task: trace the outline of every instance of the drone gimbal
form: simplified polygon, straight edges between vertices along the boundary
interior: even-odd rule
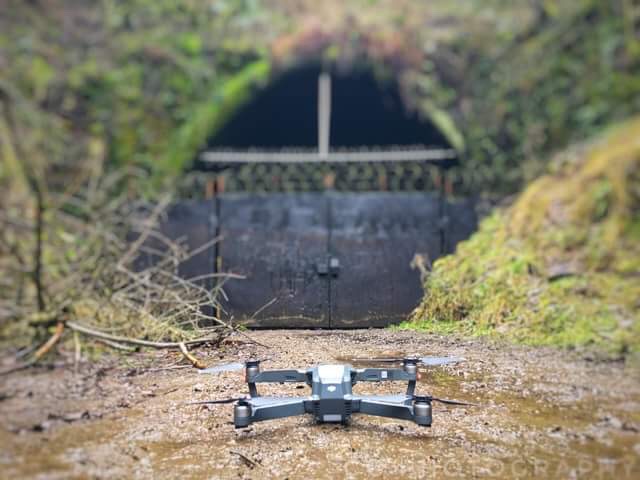
[[[321,365],[305,370],[282,370],[260,371],[260,361],[248,361],[245,365],[245,378],[249,388],[250,397],[237,399],[234,408],[234,424],[236,428],[246,427],[255,422],[306,414],[311,414],[318,423],[348,423],[352,414],[358,413],[413,421],[420,426],[432,426],[432,401],[440,401],[452,404],[465,404],[461,402],[442,400],[429,396],[415,396],[418,359],[403,359],[402,368],[373,368],[355,369],[348,365]],[[405,395],[362,396],[352,394],[352,387],[358,382],[379,382],[382,381],[408,381],[407,389]],[[263,397],[258,394],[257,383],[305,383],[313,389],[309,397]]]

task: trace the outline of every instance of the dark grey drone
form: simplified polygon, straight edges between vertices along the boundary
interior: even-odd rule
[[[260,371],[260,360],[251,360],[244,363],[227,364],[201,371],[204,373],[214,373],[245,369],[245,377],[249,390],[249,396],[189,403],[193,405],[234,403],[234,427],[244,428],[255,422],[307,414],[311,414],[318,423],[335,423],[348,424],[353,413],[357,413],[413,421],[419,426],[430,427],[432,423],[432,401],[452,405],[473,405],[468,403],[415,394],[418,369],[418,365],[434,366],[457,362],[463,359],[450,357],[424,357],[422,358],[403,358],[401,368],[354,368],[350,365],[320,365],[304,370],[280,370]],[[379,382],[382,381],[408,381],[406,393],[397,395],[369,396],[353,394],[352,387],[358,382]],[[304,383],[311,387],[311,395],[306,397],[264,397],[259,395],[256,383]],[[401,359],[368,359],[377,362],[397,362]]]

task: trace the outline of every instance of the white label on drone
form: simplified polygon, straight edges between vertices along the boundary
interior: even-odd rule
[[[388,375],[387,372],[388,371],[381,371],[381,378],[386,379]]]
[[[335,385],[331,385],[327,387],[327,389],[329,392],[333,392],[336,391],[336,387]]]

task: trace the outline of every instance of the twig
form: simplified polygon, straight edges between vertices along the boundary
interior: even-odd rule
[[[78,371],[79,364],[81,359],[81,345],[79,340],[79,336],[78,332],[74,331],[73,330],[74,352],[74,373],[77,373]]]
[[[44,311],[46,307],[44,296],[44,286],[42,277],[43,261],[43,247],[44,225],[45,204],[44,195],[42,188],[38,180],[34,179],[31,183],[36,197],[36,222],[34,235],[35,236],[34,260],[35,264],[33,270],[33,279],[36,289],[38,308],[40,312]]]
[[[95,341],[102,343],[110,347],[120,350],[130,352],[136,351],[135,347],[131,347],[117,342],[102,338],[95,338]],[[79,332],[75,331],[73,332],[76,334]]]
[[[58,341],[61,337],[63,333],[65,326],[64,322],[58,322],[55,330],[53,334],[34,354],[33,360],[37,361],[39,360],[50,351],[50,350]]]
[[[155,224],[159,216],[169,203],[169,197],[165,197],[155,207],[150,217],[146,222],[147,224],[145,229],[136,240],[132,243],[130,247],[121,258],[116,266],[120,268],[127,264],[134,256],[138,250],[150,235]]]
[[[239,456],[249,468],[254,468],[261,465],[247,456],[240,452],[235,450],[230,450],[230,453]]]
[[[31,360],[3,370],[0,370],[0,376],[5,375],[6,375],[26,369],[36,364],[38,362],[32,359]]]
[[[278,299],[278,297],[275,297],[262,306],[252,314],[250,318],[251,320],[255,319],[256,316],[267,308],[274,304]]]
[[[180,351],[183,355],[195,368],[200,369],[205,369],[207,366],[201,361],[195,357],[195,356],[188,352],[187,348],[184,342],[180,342],[178,345]]]
[[[90,336],[119,343],[128,344],[160,349],[180,348],[180,344],[183,343],[186,345],[200,345],[211,342],[215,339],[211,338],[204,338],[181,342],[156,342],[144,340],[127,338],[102,332],[67,320],[66,325],[71,329]]]
[[[48,353],[51,349],[60,339],[63,333],[65,325],[63,322],[59,322],[56,326],[56,328],[52,336],[36,351],[31,359],[23,363],[4,370],[0,371],[0,375],[5,375],[26,369],[36,364],[42,357]]]

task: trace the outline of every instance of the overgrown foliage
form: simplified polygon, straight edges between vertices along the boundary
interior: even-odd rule
[[[153,0],[108,1],[93,3],[70,0],[31,2],[4,0],[0,17],[0,91],[4,100],[41,117],[37,125],[15,117],[25,133],[47,139],[38,150],[51,172],[48,178],[58,182],[97,159],[112,166],[133,165],[151,172],[156,191],[187,168],[200,146],[269,78],[299,62],[318,61],[342,70],[366,62],[381,79],[393,77],[401,84],[407,105],[429,117],[465,155],[463,168],[457,172],[459,185],[469,190],[497,193],[512,192],[543,171],[548,153],[572,140],[588,136],[609,121],[627,116],[639,108],[640,48],[638,39],[640,15],[630,1],[492,0],[415,2],[406,0],[356,0],[347,2],[299,0],[267,3],[257,0],[222,0],[214,2]],[[0,180],[10,175],[3,159]],[[58,148],[51,148],[49,137],[59,140]]]
[[[465,64],[470,66],[467,83],[460,88],[467,93],[457,97],[458,107],[468,146],[468,157],[460,174],[475,190],[513,192],[545,171],[550,154],[573,142],[589,138],[611,123],[640,112],[640,9],[629,0],[612,1],[584,0],[573,2],[539,2],[536,16],[526,29],[512,37],[500,42],[500,52],[486,56],[482,51],[467,43],[471,38],[464,39],[458,47]],[[477,60],[470,59],[468,55],[475,55]],[[468,102],[468,107],[459,102]]]
[[[400,85],[407,105],[428,117],[463,155],[463,166],[455,172],[458,188],[498,196],[514,192],[546,170],[551,152],[640,110],[640,12],[632,0],[486,0],[417,2],[413,0],[286,0],[275,2],[256,0],[101,0],[0,1],[0,215],[12,225],[0,233],[5,242],[0,251],[2,299],[15,298],[15,288],[23,284],[27,308],[2,303],[2,316],[27,318],[34,310],[63,312],[64,296],[101,302],[115,293],[103,288],[98,295],[68,295],[62,282],[71,281],[69,266],[85,281],[101,283],[91,268],[95,245],[123,248],[122,236],[87,241],[87,226],[109,231],[100,214],[117,199],[131,205],[142,198],[161,197],[190,165],[198,148],[273,76],[301,62],[315,61],[337,70],[367,64],[381,80],[394,77]],[[517,207],[486,220],[481,233],[463,247],[470,256],[443,260],[430,281],[430,299],[419,316],[435,327],[434,319],[460,320],[474,330],[522,324],[522,337],[568,344],[604,342],[623,350],[634,345],[638,319],[631,306],[637,264],[615,251],[638,252],[629,242],[639,227],[620,213],[636,164],[605,156],[613,167],[606,175],[591,161],[565,166],[576,200],[554,195],[556,180],[545,177],[529,189]],[[64,210],[97,179],[121,171],[145,171],[143,183],[126,178],[88,212]],[[550,282],[541,271],[566,262],[579,271]],[[557,198],[574,206],[554,217]],[[528,218],[535,209],[522,203],[531,197],[544,216]],[[155,338],[160,334],[154,328],[133,332]],[[549,315],[534,317],[530,305]],[[104,253],[112,260],[117,249]],[[549,217],[560,223],[549,226]]]
[[[497,212],[482,223],[480,230],[469,240],[459,245],[455,254],[437,261],[426,283],[426,297],[406,327],[431,330],[503,335],[526,343],[571,346],[594,345],[617,353],[640,352],[640,119],[635,119],[586,146],[571,149],[555,160],[553,171],[532,183],[510,208]]]
[[[216,239],[194,250],[187,249],[181,241],[166,237],[158,227],[169,199],[153,205],[135,198],[127,191],[141,181],[139,172],[119,170],[109,174],[96,175],[77,185],[72,185],[63,193],[41,192],[42,200],[35,209],[25,211],[24,206],[28,199],[17,197],[3,206],[0,216],[0,266],[3,272],[0,294],[0,346],[28,347],[45,336],[50,327],[78,322],[85,327],[120,337],[158,342],[183,342],[206,336],[213,344],[231,330],[210,312],[217,304],[217,289],[208,289],[204,284],[206,277],[195,280],[181,278],[178,271],[180,264],[211,245]]]

